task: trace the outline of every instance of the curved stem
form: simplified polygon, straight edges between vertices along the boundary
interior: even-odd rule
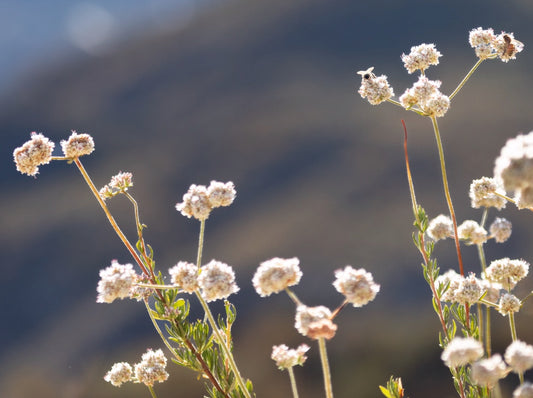
[[[293,367],[288,367],[287,370],[289,374],[291,385],[291,387],[293,398],[299,398],[296,382],[294,374]]]
[[[331,379],[331,374],[326,349],[325,338],[321,337],[318,340],[319,345],[319,349],[322,367],[324,380],[324,385],[326,396],[326,398],[333,398],[333,395]]]
[[[157,398],[157,396],[153,388],[154,387],[148,386],[147,386],[151,394],[152,398]]]

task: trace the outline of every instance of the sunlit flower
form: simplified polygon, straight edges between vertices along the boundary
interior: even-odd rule
[[[483,348],[481,343],[477,340],[471,337],[465,338],[459,337],[455,337],[447,346],[440,357],[449,368],[454,368],[466,365],[475,361],[483,356]]]
[[[480,244],[484,243],[488,239],[488,235],[487,231],[474,220],[465,220],[458,228],[458,234],[459,238],[466,241],[471,244]]]
[[[150,387],[152,387],[156,381],[161,383],[165,381],[169,376],[165,369],[167,364],[167,360],[161,349],[154,351],[150,349],[142,355],[141,362],[134,365],[135,376],[138,382]]]
[[[427,233],[430,238],[436,241],[450,237],[454,235],[453,227],[453,223],[450,217],[446,215],[441,214],[430,221],[428,226]]]
[[[346,266],[344,269],[335,271],[335,275],[336,279],[333,284],[337,291],[345,296],[347,302],[352,303],[354,307],[361,307],[374,299],[380,289],[380,286],[374,282],[372,274],[363,269],[355,269],[350,266]]]
[[[505,207],[506,203],[505,199],[495,194],[506,194],[500,182],[496,178],[483,177],[479,179],[473,180],[470,186],[469,194],[471,201],[471,206],[474,208],[487,207],[485,208],[494,207],[499,210]]]
[[[68,140],[62,140],[60,143],[65,157],[72,159],[77,158],[84,155],[87,155],[93,152],[95,145],[92,137],[88,134],[79,134],[74,131],[72,133]]]
[[[533,398],[533,385],[529,382],[525,382],[519,386],[513,393],[513,398]]]
[[[489,229],[492,237],[494,237],[495,241],[499,243],[503,243],[510,238],[512,231],[512,224],[507,219],[503,218],[496,218],[491,225]]]
[[[178,287],[183,291],[188,293],[192,293],[196,291],[199,287],[198,281],[199,273],[198,267],[194,264],[182,261],[179,261],[176,265],[169,269],[169,274],[171,275],[171,279],[172,283]]]
[[[207,188],[207,195],[212,208],[224,206],[228,206],[232,204],[236,196],[235,188],[233,182],[224,183],[216,181],[211,181],[210,185]]]
[[[42,134],[33,132],[31,134],[31,139],[19,147],[14,150],[13,155],[17,170],[22,173],[31,176],[35,176],[38,172],[38,166],[50,163],[55,144]]]
[[[290,286],[297,285],[302,277],[302,273],[299,267],[299,259],[295,257],[288,259],[276,258],[263,262],[258,268],[252,280],[254,288],[259,295],[263,297],[269,296],[270,294],[279,292]]]
[[[233,269],[227,264],[214,260],[201,267],[198,283],[202,291],[202,296],[207,302],[226,298],[230,295],[239,291],[239,289],[235,282],[235,275]]]
[[[122,299],[130,296],[131,290],[134,284],[137,280],[137,276],[131,264],[120,265],[117,260],[113,260],[110,266],[100,271],[100,280],[97,287],[98,296],[97,297],[97,302],[102,303],[110,303],[118,298]]]
[[[393,90],[390,86],[387,80],[387,76],[383,75],[377,77],[372,73],[373,67],[365,71],[357,72],[362,76],[361,85],[358,91],[362,98],[367,98],[370,104],[375,105],[379,104],[391,98],[394,94]]]
[[[471,378],[476,385],[485,386],[491,388],[499,381],[497,380],[504,378],[508,373],[507,367],[498,353],[488,358],[480,360],[472,364]]]
[[[404,66],[410,74],[417,70],[424,71],[431,65],[436,65],[439,63],[438,58],[443,55],[438,51],[436,49],[434,44],[427,44],[423,43],[423,44],[416,46],[411,47],[411,51],[408,55],[402,54],[402,59]]]
[[[509,314],[514,313],[519,311],[521,306],[520,300],[514,295],[508,293],[504,293],[501,297],[498,306],[498,311],[504,316]]]
[[[295,349],[289,349],[286,345],[282,344],[283,345],[273,346],[271,357],[276,363],[279,369],[283,370],[298,365],[302,366],[307,358],[306,353],[310,348],[307,344],[302,344]]]
[[[509,291],[513,289],[517,282],[523,279],[528,273],[530,264],[523,260],[517,259],[502,258],[492,261],[485,271],[485,278],[491,281],[499,283],[503,286],[503,288]]]
[[[108,371],[104,378],[104,380],[110,383],[114,386],[118,387],[122,385],[122,384],[131,380],[133,375],[133,371],[131,365],[125,362],[121,362],[119,363],[115,363],[112,367],[110,371]]]
[[[183,202],[176,204],[176,210],[180,211],[185,216],[189,218],[193,217],[201,221],[205,220],[209,217],[212,207],[208,195],[207,188],[202,185],[198,185],[192,184],[187,193],[183,197]]]
[[[508,346],[505,352],[505,360],[512,368],[513,372],[518,373],[523,373],[527,370],[533,368],[533,346],[518,340],[515,340]]]
[[[313,339],[323,338],[330,339],[335,335],[337,327],[331,320],[332,313],[328,308],[324,306],[308,307],[304,305],[299,305],[297,308],[295,326],[298,332]]]

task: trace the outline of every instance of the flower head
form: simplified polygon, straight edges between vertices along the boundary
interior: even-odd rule
[[[460,277],[459,285],[454,292],[454,298],[452,301],[465,305],[469,304],[471,305],[477,302],[484,292],[484,287],[481,280],[477,279],[473,273],[472,273],[466,277]]]
[[[501,180],[506,191],[516,191],[520,194],[520,191],[533,185],[533,131],[526,135],[521,134],[514,138],[509,139],[501,150],[499,157],[495,161],[494,173],[495,177]]]
[[[81,156],[91,154],[94,150],[94,142],[92,137],[88,134],[79,134],[74,131],[73,130],[71,135],[66,142],[64,139],[60,143],[65,157],[72,159],[77,158]]]
[[[411,51],[408,55],[402,54],[402,59],[404,66],[410,74],[417,70],[424,71],[431,65],[436,65],[439,63],[438,58],[443,55],[438,51],[436,49],[434,44],[427,44],[423,43],[423,44],[416,46],[411,47]]]
[[[277,293],[290,286],[297,285],[302,277],[302,273],[299,267],[299,259],[295,257],[288,259],[276,258],[263,262],[258,268],[252,280],[254,288],[260,296],[265,297],[273,293]]]
[[[199,273],[198,267],[194,264],[182,261],[179,261],[176,265],[169,269],[169,273],[171,276],[171,280],[173,284],[177,286],[183,291],[189,293],[194,293],[199,287],[198,281]]]
[[[134,365],[135,376],[138,382],[146,385],[152,387],[156,381],[160,383],[166,380],[169,376],[165,369],[167,364],[167,360],[161,349],[154,351],[148,348],[147,352],[142,355],[141,362]]]
[[[42,134],[33,132],[31,134],[31,139],[22,145],[14,150],[13,155],[17,170],[22,173],[31,176],[35,176],[38,172],[38,166],[50,163],[55,144]]]
[[[519,386],[513,393],[513,398],[533,398],[533,384],[532,384],[528,382],[525,382]]]
[[[133,371],[131,365],[125,362],[121,362],[119,363],[115,363],[112,367],[110,371],[108,371],[104,377],[104,380],[110,383],[114,386],[118,387],[122,384],[131,380],[133,375]]]
[[[458,234],[459,238],[466,241],[470,244],[480,244],[484,243],[488,239],[488,235],[487,231],[474,220],[465,220],[458,228]]]
[[[442,301],[455,302],[457,301],[455,297],[456,292],[459,287],[461,282],[464,278],[462,276],[452,269],[450,269],[445,273],[437,277],[435,281],[435,285]]]
[[[208,195],[206,186],[192,184],[187,193],[183,197],[183,202],[176,204],[176,209],[182,213],[185,216],[189,218],[193,217],[199,220],[205,220],[209,217],[212,207]]]
[[[504,293],[501,297],[498,306],[498,310],[503,316],[513,313],[520,311],[521,304],[520,300],[514,295],[508,293]]]
[[[295,326],[299,333],[313,339],[323,338],[330,339],[335,335],[337,327],[331,320],[332,313],[328,308],[324,306],[308,307],[304,305],[298,305],[296,313],[296,319]]]
[[[474,29],[469,32],[469,42],[471,46],[475,49],[476,56],[481,59],[487,59],[493,54],[494,50],[492,45],[496,37],[492,28],[486,29],[479,27]]]
[[[235,282],[235,275],[232,268],[227,264],[214,260],[201,267],[198,283],[202,291],[202,297],[208,302],[226,298],[230,295],[237,292],[239,289]]]
[[[480,179],[473,180],[470,186],[469,194],[471,201],[471,206],[474,208],[487,207],[485,208],[494,207],[499,210],[505,207],[506,203],[505,199],[495,194],[505,194],[501,182],[494,178],[483,177]]]
[[[466,365],[475,361],[483,356],[483,348],[481,343],[475,339],[470,337],[467,338],[455,337],[447,346],[442,353],[441,358],[449,368],[454,368]]]
[[[391,98],[394,94],[393,90],[390,86],[387,80],[387,76],[383,75],[378,77],[371,71],[375,68],[371,67],[365,71],[356,72],[362,76],[361,85],[358,91],[362,98],[367,98],[370,104],[375,105],[379,104]]]
[[[453,227],[453,223],[450,217],[446,215],[441,214],[430,221],[428,226],[427,233],[430,238],[436,241],[450,237],[454,235]]]
[[[487,280],[501,284],[503,288],[509,291],[513,289],[517,282],[523,279],[528,273],[530,264],[523,260],[515,259],[504,258],[492,261],[485,271],[484,276]]]
[[[99,192],[100,197],[104,200],[125,192],[131,187],[133,186],[132,173],[126,172],[120,172],[113,176],[108,184],[101,188]]]
[[[503,62],[507,62],[512,59],[516,59],[516,54],[522,51],[524,47],[523,43],[515,39],[513,33],[502,32],[501,34],[496,37],[492,43],[492,45],[498,56]]]
[[[512,226],[511,222],[504,218],[496,218],[490,226],[489,229],[492,237],[494,237],[495,241],[499,243],[502,243],[508,240],[511,235],[512,231]]]
[[[207,195],[212,208],[224,206],[228,206],[232,204],[236,196],[235,188],[233,182],[224,183],[216,181],[211,181],[210,185],[207,188]]]
[[[363,269],[355,269],[350,266],[346,266],[343,270],[339,270],[335,271],[335,275],[336,279],[333,284],[337,291],[345,296],[347,301],[353,304],[354,307],[361,307],[374,299],[381,287],[375,283],[373,279],[372,274]]]
[[[302,344],[295,349],[289,349],[286,345],[282,344],[283,345],[273,346],[271,357],[276,363],[279,369],[283,370],[298,365],[302,366],[307,358],[305,354],[310,348],[307,344]]]
[[[533,368],[533,346],[518,340],[515,340],[508,346],[505,352],[505,360],[512,368],[513,372],[518,373],[523,373],[527,370]]]
[[[97,297],[97,302],[102,303],[110,303],[118,298],[122,299],[130,296],[131,291],[137,280],[137,276],[131,264],[120,265],[116,260],[113,260],[110,266],[100,271],[100,280],[97,287],[98,296]]]
[[[497,380],[504,378],[508,374],[508,370],[500,355],[496,354],[489,358],[483,359],[472,364],[472,370],[471,375],[473,380],[476,385],[492,387],[499,381]]]

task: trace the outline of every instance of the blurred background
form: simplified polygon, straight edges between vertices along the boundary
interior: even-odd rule
[[[376,74],[387,74],[398,96],[415,81],[403,68],[400,56],[414,45],[434,42],[443,56],[439,65],[428,70],[429,78],[442,80],[442,91],[449,94],[477,60],[467,42],[469,30],[479,26],[514,32],[526,49],[507,65],[498,60],[485,62],[453,102],[449,113],[440,121],[454,201],[459,219],[480,219],[481,212],[470,208],[467,190],[472,179],[492,175],[493,162],[507,138],[532,131],[533,3],[526,0],[410,1],[230,0],[95,0],[85,2],[57,0],[42,2],[5,0],[0,3],[0,235],[1,255],[0,398],[148,397],[148,391],[140,385],[125,385],[117,390],[102,378],[115,361],[137,362],[146,348],[162,348],[142,305],[136,302],[95,303],[98,272],[116,258],[121,264],[131,260],[74,166],[59,161],[42,167],[36,179],[17,174],[11,153],[37,130],[57,142],[68,137],[71,129],[92,134],[97,150],[82,161],[99,188],[119,171],[132,171],[135,185],[131,192],[140,204],[146,239],[154,248],[157,265],[163,272],[180,260],[194,261],[199,224],[182,216],[173,208],[192,183],[207,184],[212,180],[234,181],[239,196],[231,207],[216,210],[207,222],[204,258],[223,260],[235,268],[241,292],[231,298],[238,308],[235,355],[244,375],[253,380],[257,397],[290,396],[289,378],[270,361],[271,345],[311,343],[310,360],[296,371],[301,397],[323,397],[317,347],[293,329],[294,307],[284,294],[261,299],[250,284],[259,263],[272,257],[299,257],[304,277],[294,290],[306,304],[336,307],[343,298],[333,289],[334,271],[348,264],[370,270],[382,289],[374,302],[361,309],[347,308],[338,316],[339,333],[328,345],[336,397],[375,397],[391,374],[402,376],[409,397],[455,397],[449,373],[439,359],[438,324],[420,266],[421,259],[411,241],[412,213],[404,167],[402,117],[407,123],[411,165],[419,201],[432,217],[446,211],[434,138],[429,121],[390,105],[371,106],[356,93],[361,79],[354,73],[374,65]],[[489,223],[497,214],[513,222],[514,234],[506,244],[487,243],[487,260],[506,256],[533,261],[532,232],[533,214],[510,207],[489,213]],[[170,380],[155,387],[160,397],[202,397],[203,385],[191,371],[169,364]],[[130,204],[119,197],[108,204],[131,241],[135,240]],[[436,251],[441,269],[458,268],[452,241],[439,243]],[[527,305],[518,317],[518,336],[533,342],[533,308]],[[501,353],[510,341],[506,318],[495,317],[495,349]],[[475,248],[464,247],[465,269],[479,272]],[[522,296],[533,288],[531,278],[521,282]]]

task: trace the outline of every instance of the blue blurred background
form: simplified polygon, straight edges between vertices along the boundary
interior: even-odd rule
[[[336,397],[379,396],[377,388],[393,374],[402,376],[409,396],[451,397],[455,394],[447,371],[439,359],[438,322],[432,312],[430,293],[421,274],[420,259],[411,241],[412,215],[404,168],[402,117],[408,126],[411,163],[419,200],[431,217],[446,212],[435,145],[429,121],[386,104],[373,107],[358,96],[359,77],[354,72],[374,66],[377,74],[387,74],[398,96],[414,82],[401,65],[400,55],[421,42],[434,43],[443,54],[440,65],[428,69],[429,78],[442,80],[442,91],[451,92],[476,60],[467,40],[469,30],[479,26],[514,32],[526,47],[514,62],[486,61],[454,101],[441,125],[456,211],[460,219],[480,219],[481,211],[470,209],[467,192],[471,179],[492,175],[493,162],[507,138],[532,130],[531,98],[532,83],[533,3],[525,0],[495,1],[323,1],[319,0],[225,1],[4,1],[0,3],[0,231],[1,259],[0,397],[144,397],[149,393],[139,385],[112,388],[102,377],[115,361],[136,362],[147,347],[162,347],[141,304],[123,301],[108,305],[95,303],[98,271],[115,259],[122,263],[131,261],[74,167],[58,161],[43,167],[36,179],[18,174],[12,161],[12,150],[27,140],[31,131],[40,131],[59,144],[73,129],[93,135],[97,150],[82,161],[98,187],[119,171],[133,171],[135,186],[131,192],[140,203],[147,241],[153,246],[157,265],[164,272],[179,260],[195,260],[198,225],[173,209],[191,183],[208,184],[210,180],[234,181],[238,194],[235,204],[214,213],[207,223],[205,260],[215,258],[235,266],[240,292],[232,300],[238,307],[235,351],[244,375],[252,379],[258,396],[291,396],[288,378],[269,360],[272,345],[310,343],[293,329],[293,305],[284,295],[261,299],[251,288],[251,278],[259,263],[274,256],[300,258],[304,277],[295,291],[308,305],[338,305],[342,299],[333,287],[334,271],[348,264],[370,270],[382,289],[375,301],[363,309],[346,308],[338,318],[339,334],[328,344]],[[531,215],[509,208],[496,215],[512,220],[515,233],[505,245],[487,244],[488,260],[508,256],[532,260]],[[170,364],[170,381],[155,387],[161,397],[202,396],[202,384],[192,372]],[[302,397],[323,397],[317,350],[314,346],[307,365],[296,371]],[[131,207],[119,197],[109,204],[130,240],[135,240]],[[452,242],[443,242],[436,247],[442,269],[457,267]],[[533,342],[532,312],[526,305],[518,320],[519,337]],[[510,341],[506,319],[495,317],[495,348],[501,352]],[[466,270],[479,272],[475,249],[464,247]],[[524,296],[533,286],[527,279],[520,288]]]

